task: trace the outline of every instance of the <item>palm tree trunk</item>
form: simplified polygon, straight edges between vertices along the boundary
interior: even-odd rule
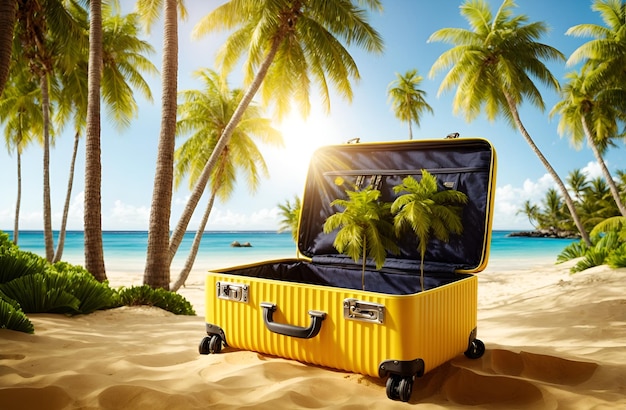
[[[101,143],[100,138],[101,134],[100,113],[100,87],[102,68],[102,52],[103,48],[102,37],[102,27],[101,0],[91,0],[90,5],[88,81],[88,91],[85,164],[84,234],[85,268],[99,281],[107,280],[106,276],[102,238],[101,213]]]
[[[57,247],[54,257],[53,263],[60,261],[62,257],[64,248],[64,242],[66,234],[66,228],[73,184],[75,165],[80,138],[80,134],[76,131],[75,137],[72,157],[70,165],[70,169],[66,196],[61,224],[59,232]]]
[[[162,114],[153,193],[150,216],[146,263],[143,282],[153,288],[169,289],[171,260],[168,252],[169,246],[171,203],[172,199],[177,99],[178,43],[178,31],[177,0],[164,0],[164,19],[162,71]]]
[[[413,135],[412,130],[411,120],[408,121],[409,136],[409,140],[412,140],[413,139]]]
[[[220,156],[229,142],[232,134],[260,86],[265,77],[282,41],[282,37],[276,37],[266,57],[260,66],[259,70],[249,88],[244,95],[242,99],[222,133],[214,148],[212,153],[198,179],[189,199],[170,240],[169,249],[169,258],[168,267],[175,255],[179,247],[194,211],[207,185],[210,176]]]
[[[213,190],[205,211],[199,225],[198,229],[195,234],[191,249],[182,271],[181,271],[177,280],[171,288],[171,291],[175,292],[183,286],[188,277],[190,272],[194,265],[204,231],[214,203],[217,191]]]
[[[515,103],[509,93],[504,90],[504,95],[507,101],[510,110],[516,124],[522,135],[535,154],[540,160],[559,188],[563,196],[572,218],[579,231],[584,242],[589,246],[591,246],[591,242],[588,234],[581,222],[577,212],[573,201],[560,177],[548,161],[534,142],[522,123]]]
[[[18,244],[19,232],[19,218],[21,203],[21,162],[20,143],[18,143],[16,151],[17,151],[17,196],[15,212],[15,216],[13,234],[13,242],[16,246]]]
[[[44,149],[43,158],[43,196],[44,238],[46,258],[50,263],[54,257],[54,242],[52,229],[51,216],[50,183],[49,167],[50,165],[50,136],[49,129],[50,121],[49,114],[50,110],[48,86],[48,76],[45,69],[40,80],[40,85],[42,96],[43,134]]]
[[[588,144],[592,150],[597,161],[601,169],[603,175],[609,187],[614,200],[622,216],[626,217],[626,207],[621,199],[619,191],[613,179],[593,138],[587,122],[585,116],[582,116],[582,123]]]
[[[13,36],[16,18],[17,5],[17,1],[13,0],[4,0],[0,2],[0,95],[1,97],[9,75],[9,71],[12,51],[12,46]]]

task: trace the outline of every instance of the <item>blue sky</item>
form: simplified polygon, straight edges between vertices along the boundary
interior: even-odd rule
[[[436,95],[444,73],[431,79],[427,76],[434,60],[450,46],[443,43],[426,43],[435,30],[446,27],[469,27],[458,11],[461,1],[392,0],[384,2],[384,13],[371,15],[370,23],[381,33],[385,43],[385,53],[377,57],[355,49],[353,55],[359,68],[361,80],[355,84],[352,104],[333,94],[330,114],[323,113],[313,91],[311,116],[306,122],[295,112],[275,126],[283,131],[285,148],[261,147],[270,170],[270,178],[262,181],[257,193],[251,196],[242,182],[229,202],[215,204],[207,230],[276,230],[279,219],[277,205],[302,193],[310,153],[320,145],[339,143],[358,136],[362,142],[400,140],[408,138],[407,126],[395,118],[388,103],[386,91],[396,72],[403,73],[414,68],[425,78],[420,87],[427,92],[427,102],[433,107],[434,115],[424,114],[419,129],[414,128],[414,139],[441,138],[451,132],[459,132],[462,137],[484,137],[495,145],[499,160],[498,169],[494,229],[530,229],[530,225],[524,216],[516,214],[527,198],[538,204],[552,183],[545,170],[516,129],[511,128],[502,120],[491,123],[482,115],[471,123],[452,113],[453,92]],[[147,230],[160,124],[160,80],[156,77],[147,77],[154,95],[153,104],[136,95],[140,110],[130,128],[120,132],[102,116],[102,225],[104,230]],[[558,118],[549,119],[548,112],[560,98],[555,91],[542,89],[546,113],[524,103],[520,108],[521,118],[532,137],[563,179],[575,168],[583,169],[592,177],[600,175],[591,151],[586,147],[578,151],[574,150],[566,137],[561,138],[557,132]],[[558,49],[567,57],[579,46],[590,39],[566,36],[565,31],[571,26],[582,23],[602,24],[599,15],[591,10],[591,0],[518,0],[516,12],[526,14],[531,21],[545,21],[552,30],[541,41]],[[187,0],[189,19],[179,25],[179,90],[201,88],[191,73],[200,68],[214,68],[215,55],[226,34],[216,34],[196,41],[190,34],[197,21],[222,2],[210,0],[199,2]],[[22,194],[20,229],[39,230],[43,228],[42,205],[42,149],[32,145],[22,157]],[[69,130],[58,136],[51,155],[51,177],[53,229],[59,228],[66,191],[73,137]],[[9,155],[4,147],[0,151],[0,230],[12,230],[17,188],[15,155]],[[82,230],[83,220],[84,144],[78,156],[68,229]],[[173,193],[171,228],[177,223],[190,190],[185,185]],[[609,151],[606,158],[610,171],[626,168],[624,145]],[[151,58],[157,67],[161,67],[161,26],[157,25],[147,37],[157,51]],[[553,74],[562,82],[565,73],[574,69],[559,61],[548,64]],[[241,87],[241,73],[236,71],[229,78],[231,87]],[[196,229],[200,215],[195,215],[188,229]],[[491,1],[495,13],[501,1]],[[204,197],[200,205],[203,209],[207,201]]]

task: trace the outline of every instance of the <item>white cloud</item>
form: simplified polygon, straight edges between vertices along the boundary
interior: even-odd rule
[[[106,214],[103,213],[103,230],[115,230],[119,229],[130,230],[143,230],[147,229],[149,222],[149,215],[150,211],[148,207],[144,206],[140,206],[138,207],[124,203],[120,200],[116,200],[114,203],[114,207]]]
[[[276,230],[278,225],[279,212],[278,208],[267,209],[267,208],[256,210],[250,213],[246,213],[234,212],[228,209],[225,210],[214,208],[211,213],[207,227],[208,230]]]
[[[582,173],[587,176],[588,179],[594,179],[599,177],[603,177],[602,172],[600,166],[598,162],[592,161],[594,162],[590,162],[583,168],[581,170]]]
[[[548,189],[556,186],[552,178],[549,174],[544,174],[539,180],[533,181],[527,178],[521,187],[515,187],[509,184],[496,188],[496,193],[494,215],[493,229],[498,230],[503,230],[532,229],[532,226],[525,215],[517,213],[523,208],[524,204],[527,200],[535,204],[539,204]]]

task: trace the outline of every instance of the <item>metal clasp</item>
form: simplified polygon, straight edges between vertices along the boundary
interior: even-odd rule
[[[221,282],[216,282],[216,291],[218,299],[223,299],[228,300],[246,303],[248,302],[248,285],[245,284]]]
[[[377,323],[381,325],[384,321],[385,306],[380,304],[370,302],[366,302],[355,299],[347,298],[349,299],[344,299],[343,305],[344,309],[344,318],[346,319]]]

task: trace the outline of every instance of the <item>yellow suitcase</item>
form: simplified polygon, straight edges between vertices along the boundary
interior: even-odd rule
[[[388,398],[408,401],[416,378],[462,353],[471,358],[481,358],[486,347],[477,337],[477,278],[472,274],[485,269],[488,259],[495,190],[496,154],[487,139],[460,139],[336,145],[320,148],[312,158],[303,195],[298,240],[298,256],[291,259],[272,260],[208,272],[206,279],[206,335],[199,344],[200,354],[219,353],[224,345],[387,379]],[[397,195],[392,188],[409,175],[419,179],[423,169],[436,176],[439,189],[453,189],[466,193],[468,200],[462,211],[463,233],[450,236],[448,243],[431,239],[424,263],[425,291],[420,291],[420,257],[415,236],[407,234],[399,238],[400,255],[388,254],[384,266],[378,271],[370,260],[363,279],[361,263],[338,253],[333,244],[336,232],[323,233],[324,221],[338,210],[330,202],[346,196],[345,182],[354,187],[373,186],[380,191],[382,200],[391,202]]]

